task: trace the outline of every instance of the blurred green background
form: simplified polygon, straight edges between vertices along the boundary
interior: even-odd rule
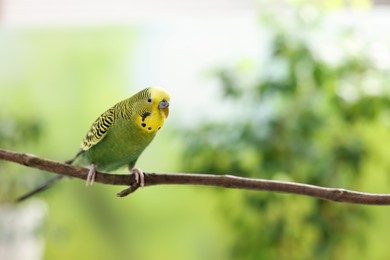
[[[159,73],[156,63],[164,65],[154,48],[162,48],[170,22],[161,27],[129,25],[34,27],[23,28],[3,26],[0,31],[0,147],[33,154],[55,160],[63,161],[73,156],[90,125],[108,107],[147,86],[138,84],[161,84],[172,94],[170,118],[136,165],[147,172],[189,172],[231,174],[248,177],[291,181],[377,193],[389,193],[390,147],[390,75],[387,45],[390,41],[381,31],[368,34],[362,26],[374,11],[369,1],[289,1],[280,5],[267,0],[256,4],[254,34],[261,32],[260,43],[253,55],[239,54],[222,62],[203,61],[200,75],[213,93],[205,97],[205,90],[196,85],[197,79],[188,78],[188,84],[164,86],[170,81],[146,73]],[[390,253],[387,243],[389,208],[331,203],[293,195],[220,189],[207,187],[162,186],[147,188],[120,200],[115,195],[121,188],[96,184],[88,188],[81,180],[66,180],[29,201],[15,205],[12,201],[18,196],[42,183],[53,175],[0,161],[0,259],[313,259],[386,259]],[[166,64],[178,62],[173,56]],[[172,77],[182,73],[178,70]],[[187,68],[186,64],[175,64]]]

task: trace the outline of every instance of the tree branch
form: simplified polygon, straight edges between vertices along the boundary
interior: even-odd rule
[[[259,179],[245,178],[228,175],[194,174],[166,174],[144,173],[145,177],[145,186],[150,186],[167,184],[212,186],[237,189],[250,190],[267,191],[302,195],[320,199],[338,202],[371,205],[390,205],[390,194],[376,194],[359,192],[336,188],[329,188],[312,185],[289,182]],[[0,148],[0,160],[10,161],[30,167],[59,174],[59,175],[68,176],[85,180],[89,170],[41,158],[32,155],[4,150]],[[130,186],[130,188],[119,193],[118,196],[122,197],[127,195],[137,189],[136,182],[134,175],[119,175],[96,172],[95,182],[106,184]]]

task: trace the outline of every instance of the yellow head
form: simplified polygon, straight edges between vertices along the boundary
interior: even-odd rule
[[[169,114],[169,106],[170,98],[168,93],[164,89],[156,87],[152,87],[143,90],[139,92],[132,97],[135,103],[134,104],[133,116],[137,125],[142,129],[150,133],[154,133],[158,131],[163,125],[165,120]]]

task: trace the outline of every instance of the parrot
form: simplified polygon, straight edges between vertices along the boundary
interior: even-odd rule
[[[86,180],[86,186],[92,185],[94,182],[96,171],[109,172],[116,170],[122,167],[127,166],[130,172],[134,174],[140,187],[144,187],[144,177],[143,173],[139,168],[135,168],[135,164],[145,148],[149,145],[163,125],[169,114],[170,97],[165,89],[157,87],[151,87],[142,90],[130,97],[116,104],[103,113],[94,121],[81,144],[81,148],[74,158],[65,162],[66,163],[75,166],[87,167],[89,170]],[[42,190],[47,188],[64,177],[60,175],[50,180],[44,185],[21,197],[17,201],[23,200]]]

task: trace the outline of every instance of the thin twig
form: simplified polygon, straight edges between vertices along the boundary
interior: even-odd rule
[[[228,175],[194,174],[166,174],[144,173],[145,177],[145,186],[150,186],[167,184],[212,186],[236,189],[266,191],[303,195],[325,200],[338,202],[371,205],[390,205],[390,194],[378,194],[358,192],[354,191],[337,188],[329,188],[312,185],[261,179],[245,178]],[[32,155],[4,150],[0,148],[0,160],[5,160],[65,176],[68,176],[85,180],[88,173],[87,169],[72,166],[62,163],[36,157]],[[96,172],[95,182],[106,184],[130,186],[130,188],[125,190],[118,194],[118,196],[125,196],[137,189],[136,182],[134,175],[119,175]]]

